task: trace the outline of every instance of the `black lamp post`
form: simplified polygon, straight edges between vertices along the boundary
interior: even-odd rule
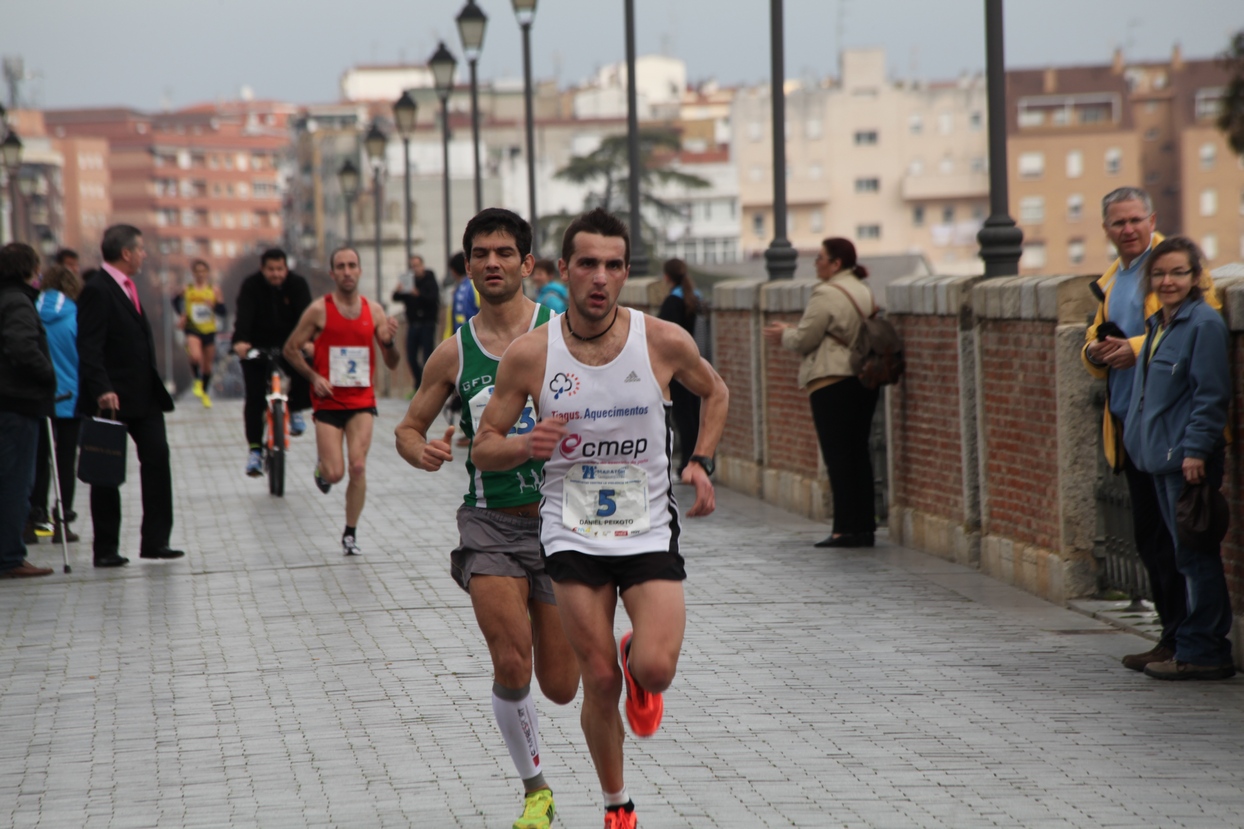
[[[23,145],[15,130],[9,129],[7,135],[0,144],[0,157],[7,172],[10,188],[10,223],[11,241],[17,241],[18,220],[17,218],[18,204],[17,180],[23,152]]]
[[[338,178],[346,206],[346,242],[348,246],[353,246],[354,241],[353,232],[353,205],[359,191],[360,177],[359,171],[352,159],[346,158],[338,172]]]
[[[375,273],[376,303],[383,305],[382,290],[382,270],[381,266],[382,246],[382,229],[381,224],[383,207],[382,198],[381,177],[384,167],[384,160],[387,138],[374,121],[364,140],[365,149],[373,171],[373,185],[375,208],[375,248],[376,268]]]
[[[635,63],[636,57],[634,7],[634,0],[625,0],[626,60],[627,64],[628,154],[628,193],[631,243],[630,274],[640,276],[648,274],[648,258],[642,235],[642,221],[640,207],[640,182],[641,172],[637,104],[637,92]]]
[[[985,278],[1018,275],[1022,250],[1023,234],[1009,214],[1008,197],[1006,138],[1006,110],[1002,0],[985,0],[988,128],[990,179],[990,215],[977,235],[981,258],[985,261]]]
[[[443,205],[444,249],[447,264],[451,254],[451,217],[448,102],[448,98],[452,91],[456,60],[446,47],[444,43],[440,42],[436,51],[428,63],[433,75],[436,91],[441,103],[443,159]]]
[[[469,0],[456,19],[464,54],[470,66],[470,79],[472,134],[474,158],[474,181],[475,209],[477,213],[482,209],[482,185],[480,151],[477,64],[482,48],[487,20],[487,15],[476,5],[475,0]]]
[[[409,147],[411,138],[415,129],[417,112],[417,104],[405,90],[393,108],[393,112],[397,130],[403,142],[404,175],[405,225],[405,245],[406,261],[408,264],[412,255],[411,200],[410,189],[411,185]]]
[[[538,0],[511,0],[522,31],[524,71],[524,90],[526,117],[526,132],[529,202],[529,218],[535,235],[537,224],[536,199],[536,180],[535,161],[533,87],[531,63],[530,33]],[[538,236],[534,240],[534,248],[539,249]]]
[[[771,95],[773,158],[773,198],[774,236],[765,253],[766,268],[769,280],[792,279],[795,272],[798,254],[787,237],[784,62],[784,41],[783,0],[770,0],[771,50]]]

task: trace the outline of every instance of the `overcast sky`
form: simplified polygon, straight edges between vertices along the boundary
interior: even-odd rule
[[[0,54],[25,58],[24,97],[42,107],[125,105],[147,110],[235,96],[244,84],[258,96],[302,103],[336,100],[341,72],[356,63],[426,60],[442,37],[457,55],[461,53],[453,18],[465,0],[0,0]],[[1133,59],[1165,59],[1176,41],[1187,57],[1212,57],[1225,48],[1230,32],[1244,28],[1244,3],[1239,0],[1010,0],[1006,4],[1006,63],[1015,68],[1107,62],[1118,45]],[[838,47],[884,46],[892,75],[937,80],[984,69],[983,0],[785,0],[787,77],[836,75]],[[685,59],[690,80],[717,79],[725,84],[768,81],[768,2],[764,0],[635,0],[639,53],[664,53]],[[598,66],[624,59],[623,0],[540,0],[533,32],[534,73],[566,85],[588,78]],[[521,39],[509,0],[477,0],[490,18],[480,65],[481,78],[521,77]]]

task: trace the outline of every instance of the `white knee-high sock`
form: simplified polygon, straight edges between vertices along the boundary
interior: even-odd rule
[[[494,682],[492,700],[494,714],[512,760],[528,792],[545,787],[539,755],[538,718],[530,693],[530,684],[520,689],[512,689]]]

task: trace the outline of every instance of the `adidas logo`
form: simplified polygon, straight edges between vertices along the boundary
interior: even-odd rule
[[[637,374],[632,370],[626,378],[624,382],[628,383],[633,382],[640,382],[640,379]]]

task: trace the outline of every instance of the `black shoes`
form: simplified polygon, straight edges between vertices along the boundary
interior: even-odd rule
[[[836,536],[832,535],[813,545],[818,548],[854,548],[873,547],[875,542],[873,532],[863,532],[861,533],[847,533]]]
[[[1121,660],[1125,667],[1134,671],[1143,672],[1149,663],[1169,661],[1175,659],[1175,652],[1171,649],[1159,645],[1146,652],[1126,655]]]
[[[120,567],[128,564],[129,559],[114,552],[94,555],[94,566],[98,568],[105,568]]]
[[[140,551],[140,558],[147,559],[167,560],[180,558],[185,556],[184,551],[172,549],[167,546],[158,548]]]

